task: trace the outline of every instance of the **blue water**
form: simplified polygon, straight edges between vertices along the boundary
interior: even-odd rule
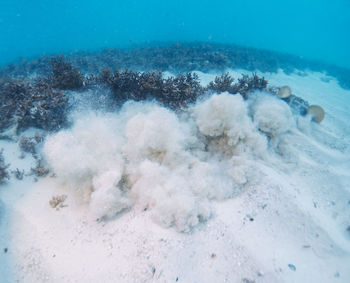
[[[122,47],[156,41],[207,41],[237,44],[285,52],[350,68],[350,35],[350,0],[272,0],[268,1],[254,0],[215,1],[203,0],[192,1],[188,0],[164,1],[154,0],[142,1],[130,0],[126,1],[112,0],[91,1],[67,0],[1,0],[0,7],[0,64],[8,63],[21,57],[25,58],[60,52],[69,52],[77,50],[93,50],[105,47]]]

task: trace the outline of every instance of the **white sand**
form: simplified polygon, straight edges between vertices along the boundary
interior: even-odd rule
[[[133,187],[134,195],[119,202],[114,206],[103,198],[109,194],[109,187],[104,187],[106,194],[95,195],[99,202],[107,205],[103,211],[96,209],[80,180],[72,178],[78,174],[91,174],[95,180],[91,185],[105,184],[104,168],[116,168],[120,144],[132,165],[152,157],[143,155],[151,149],[162,148],[171,168],[183,168],[172,163],[176,158],[185,163],[187,157],[182,157],[182,144],[193,135],[180,127],[171,137],[170,142],[161,135],[162,128],[156,128],[157,144],[151,146],[147,136],[133,135],[132,129],[144,121],[152,121],[148,115],[129,123],[129,143],[100,126],[97,134],[103,140],[106,136],[104,146],[94,153],[77,151],[83,147],[70,145],[72,152],[65,157],[61,155],[65,148],[51,154],[53,146],[47,150],[54,166],[65,177],[66,185],[54,178],[41,179],[35,184],[30,176],[22,181],[13,181],[0,187],[0,196],[5,214],[0,218],[1,230],[1,248],[8,247],[8,252],[0,255],[1,282],[112,282],[350,282],[350,233],[346,230],[350,223],[350,129],[348,125],[350,118],[350,92],[340,88],[335,80],[318,73],[307,73],[307,76],[278,74],[264,74],[271,85],[289,85],[293,93],[326,109],[326,118],[321,124],[312,123],[305,118],[292,116],[280,125],[271,122],[274,126],[264,130],[274,135],[263,158],[259,157],[263,149],[257,147],[253,129],[245,134],[248,145],[244,153],[236,153],[246,162],[242,169],[234,167],[248,179],[230,196],[223,189],[221,197],[210,195],[217,191],[191,192],[171,188],[171,181],[186,186],[178,177],[183,175],[186,182],[188,171],[182,171],[177,175],[163,169],[151,185],[146,176],[153,167],[146,165],[135,173],[136,183],[141,185]],[[224,131],[233,143],[235,137],[231,123],[223,114],[225,109],[220,106],[221,125],[214,126],[202,120],[210,113],[210,122],[216,120],[212,111],[204,112],[204,106],[194,111],[198,126],[204,134],[216,136],[217,131]],[[0,146],[4,148],[12,168],[28,168],[32,162],[28,156],[26,163],[21,165],[15,161],[16,151],[14,144],[2,142]],[[49,206],[51,196],[67,194],[66,207],[56,210]],[[204,213],[203,205],[213,213],[199,224],[188,222],[193,213]],[[130,208],[106,220],[96,221],[96,214],[112,213],[124,205]],[[82,132],[77,129],[69,133],[70,137],[90,137],[91,131]],[[160,185],[160,190],[167,190],[169,198],[151,195],[160,192],[154,187]],[[202,80],[212,80],[216,75],[198,73]],[[165,181],[160,182],[163,172],[170,181],[170,185]],[[148,132],[153,130],[153,123],[144,125]],[[163,113],[172,125],[177,125],[169,115]],[[263,122],[256,115],[254,126]],[[58,138],[51,140],[57,150]],[[229,71],[236,76],[245,71]],[[282,131],[290,121],[290,131]],[[70,160],[74,160],[76,166],[70,168]],[[176,223],[169,222],[169,212]],[[214,171],[213,176],[218,178],[221,173]],[[93,149],[96,141],[89,139]],[[208,147],[218,149],[217,143]],[[214,164],[211,156],[208,162]],[[91,160],[97,163],[91,166]],[[191,232],[180,232],[187,229]]]

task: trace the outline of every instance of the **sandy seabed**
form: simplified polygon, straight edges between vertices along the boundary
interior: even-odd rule
[[[268,94],[260,94],[254,99],[243,101],[238,95],[216,94],[196,103],[187,114],[178,115],[155,104],[131,104],[115,115],[79,114],[74,116],[77,121],[73,127],[48,137],[42,150],[57,178],[41,178],[37,183],[30,176],[21,181],[13,180],[0,187],[1,245],[9,250],[0,254],[1,282],[345,282],[350,282],[350,148],[350,91],[340,88],[336,80],[321,73],[305,72],[303,76],[296,73],[288,75],[280,72],[276,74],[262,73],[271,85],[289,85],[294,94],[314,104],[321,105],[326,111],[325,120],[319,124],[312,122],[310,118],[292,114],[283,102]],[[24,159],[19,159],[19,150],[14,142],[1,141],[0,147],[5,149],[4,154],[12,169],[21,168],[28,170],[34,162],[29,155]],[[49,200],[58,195],[67,195],[62,207],[57,209],[50,207]],[[197,72],[203,85],[215,78],[215,74]],[[229,70],[232,76],[238,77],[244,70]]]

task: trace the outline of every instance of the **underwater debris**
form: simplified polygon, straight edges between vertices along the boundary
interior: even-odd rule
[[[0,184],[3,183],[4,183],[5,179],[9,179],[10,177],[8,171],[8,169],[10,165],[5,163],[5,161],[3,155],[3,149],[1,149],[0,152]]]
[[[49,80],[52,87],[64,90],[76,90],[82,88],[83,84],[83,75],[74,67],[73,67],[71,63],[64,60],[63,56],[52,57],[51,60],[52,76],[49,76]]]

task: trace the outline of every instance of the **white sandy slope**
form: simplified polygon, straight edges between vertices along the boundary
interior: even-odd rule
[[[248,140],[251,144],[247,148],[240,146],[233,155],[239,155],[245,167],[233,167],[249,180],[241,182],[234,176],[235,184],[241,184],[231,194],[223,189],[219,191],[221,196],[214,196],[216,188],[212,191],[204,185],[200,192],[189,186],[188,190],[173,188],[170,184],[179,184],[186,189],[191,175],[198,185],[201,178],[207,183],[212,181],[200,171],[195,177],[181,167],[183,162],[195,157],[220,167],[208,176],[227,178],[231,174],[221,175],[219,157],[187,150],[190,156],[183,156],[182,146],[191,142],[193,123],[200,129],[201,134],[215,136],[225,132],[227,145],[220,141],[208,145],[208,151],[222,150],[228,156],[227,144],[235,144],[234,125],[222,115],[219,125],[211,125],[201,121],[213,111],[205,112],[204,106],[193,111],[197,122],[190,122],[190,129],[183,129],[167,115],[169,122],[179,127],[176,132],[185,134],[174,135],[155,144],[148,140],[148,136],[133,135],[133,130],[126,135],[130,142],[126,143],[100,125],[96,134],[107,143],[96,154],[82,151],[93,148],[97,139],[87,139],[83,147],[72,141],[55,153],[49,150],[53,167],[65,177],[65,183],[55,178],[42,179],[35,184],[29,176],[23,182],[16,181],[0,187],[1,207],[1,245],[9,251],[0,255],[2,282],[118,282],[350,282],[350,232],[346,231],[350,223],[350,160],[349,143],[350,139],[349,118],[350,92],[340,88],[335,80],[319,73],[309,73],[305,75],[263,74],[272,85],[289,85],[295,94],[314,104],[320,104],[326,111],[326,118],[320,125],[312,123],[307,119],[282,115],[271,121],[271,127],[266,128],[265,117],[253,108],[263,109],[269,101],[246,106],[254,120],[253,125],[273,137],[266,151],[255,144],[255,134]],[[109,177],[103,174],[106,169],[117,173],[119,166],[127,167],[133,182],[132,195],[119,197],[112,204],[103,198],[110,193],[110,187],[102,186]],[[49,201],[53,195],[67,194],[66,207],[57,210],[50,208]],[[139,163],[160,156],[168,165],[158,172],[148,162],[137,168]],[[152,121],[149,116],[130,116],[128,127],[139,127],[142,121]],[[82,132],[76,128],[68,134],[71,139],[90,137],[91,131]],[[86,183],[73,178],[77,174],[82,174],[82,179],[92,178],[87,187],[94,187],[93,192],[85,190]],[[12,147],[15,155],[14,144],[2,142],[1,146],[8,153]],[[126,165],[119,158],[119,147],[130,161]],[[216,75],[198,73],[202,80],[212,80]],[[192,214],[202,216],[205,221],[193,222]],[[275,102],[270,103],[277,112],[284,108]],[[151,132],[155,124],[149,123],[144,128]],[[236,77],[245,71],[230,71]],[[58,145],[59,138],[52,138],[52,144]],[[241,136],[246,136],[255,132],[253,128]],[[96,220],[97,216],[109,215],[106,219]],[[101,211],[96,203],[107,204]],[[65,157],[62,153],[68,154],[67,164],[62,161]],[[128,207],[114,216],[119,208]],[[168,193],[168,197],[161,194],[162,189]],[[119,178],[111,173],[112,181]],[[105,137],[116,139],[115,144]],[[14,163],[10,155],[4,157]],[[173,174],[169,168],[180,171]],[[289,131],[283,131],[282,127],[289,127]],[[75,167],[68,165],[73,159]],[[126,129],[117,124],[116,129]],[[131,142],[136,150],[128,147]],[[91,166],[93,160],[100,163]],[[111,163],[109,152],[114,156]],[[219,107],[221,114],[226,109]],[[210,117],[211,122],[219,117]],[[91,198],[95,194],[95,205]],[[143,156],[148,150],[150,155]]]

